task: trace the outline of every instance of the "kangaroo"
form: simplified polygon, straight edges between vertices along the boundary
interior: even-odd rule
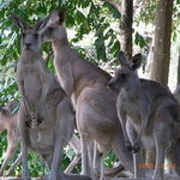
[[[61,161],[61,156],[63,148],[69,141],[72,137],[74,125],[74,115],[72,105],[70,101],[56,79],[54,75],[52,75],[46,66],[44,61],[40,54],[41,38],[39,32],[48,18],[39,22],[32,26],[25,22],[19,17],[13,15],[13,18],[17,25],[17,26],[21,28],[22,34],[21,47],[22,49],[20,58],[18,63],[17,70],[18,87],[22,95],[22,101],[20,109],[18,112],[18,124],[21,140],[23,170],[23,179],[28,180],[30,179],[30,175],[27,164],[27,152],[29,148],[38,153],[47,164],[50,171],[48,180],[57,180],[61,179],[66,180],[85,179],[89,180],[91,178],[78,175],[66,175],[59,170],[59,166]]]
[[[114,78],[111,79],[109,83],[109,87],[113,89],[119,90],[119,94],[117,100],[117,105],[116,103],[119,118],[122,126],[125,140],[128,147],[130,146],[128,136],[129,134],[132,144],[131,149],[137,152],[141,146],[146,149],[152,149],[156,148],[156,160],[155,171],[153,177],[154,178],[159,180],[163,180],[164,178],[163,168],[165,156],[166,151],[170,149],[176,141],[180,135],[178,129],[180,126],[180,121],[178,115],[178,109],[179,107],[176,100],[168,88],[161,85],[157,82],[149,80],[141,79],[138,76],[136,69],[140,67],[142,61],[142,57],[139,53],[132,58],[132,61],[128,61],[128,60],[122,51],[120,54],[120,62],[122,67],[119,69]],[[130,124],[136,134],[136,136],[127,133],[126,127],[126,122]]]
[[[55,67],[59,81],[66,93],[72,100],[76,113],[77,126],[80,133],[82,146],[82,174],[88,175],[94,179],[103,179],[103,168],[102,161],[105,154],[112,148],[116,154],[126,168],[132,172],[133,170],[133,161],[132,154],[126,149],[121,127],[120,123],[117,116],[116,106],[115,106],[118,93],[113,91],[107,87],[107,84],[111,78],[109,74],[93,64],[83,59],[69,46],[68,42],[66,29],[63,24],[65,20],[65,12],[61,11],[54,11],[49,18],[49,23],[40,31],[43,41],[51,41],[55,57]],[[97,148],[97,150],[93,149]]]
[[[6,152],[3,157],[4,160],[1,167],[0,172],[0,176],[4,175],[3,174],[3,172],[11,158],[14,156],[17,150],[19,143],[20,140],[19,137],[17,125],[18,121],[17,120],[17,113],[13,114],[12,115],[12,110],[14,109],[17,104],[17,101],[13,100],[13,101],[8,102],[5,107],[0,107],[0,131],[7,130],[7,142],[8,146]],[[13,169],[17,166],[21,159],[22,155],[21,153],[20,153],[16,160],[12,165],[10,169],[9,169],[7,173],[8,175],[11,174]]]

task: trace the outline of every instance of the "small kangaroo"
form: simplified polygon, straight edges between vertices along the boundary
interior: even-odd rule
[[[4,175],[3,174],[3,172],[11,158],[14,156],[17,150],[20,140],[17,124],[18,124],[17,117],[17,113],[13,114],[12,115],[12,111],[17,105],[17,101],[13,100],[13,101],[8,102],[5,107],[0,107],[0,131],[7,130],[7,142],[8,146],[5,154],[3,158],[4,160],[1,167],[0,172],[0,176]],[[21,159],[22,155],[22,153],[20,153],[15,162],[12,164],[10,169],[8,170],[7,175],[11,174],[13,169],[17,166]]]
[[[108,81],[112,78],[109,74],[93,64],[83,59],[69,46],[67,36],[66,29],[63,24],[65,20],[65,12],[61,11],[54,11],[49,18],[49,23],[40,31],[43,41],[51,41],[55,57],[55,66],[59,81],[66,93],[72,100],[76,113],[77,126],[80,133],[82,146],[82,174],[88,175],[94,179],[103,179],[103,163],[102,163],[104,155],[111,149],[113,149],[118,157],[126,168],[132,172],[133,170],[133,161],[132,154],[126,149],[121,127],[117,114],[115,103],[117,98],[117,94],[107,87]]]
[[[120,53],[120,62],[122,67],[118,70],[114,78],[110,79],[109,86],[110,88],[119,90],[119,93],[116,106],[117,106],[118,116],[120,120],[123,130],[124,137],[128,148],[130,145],[128,137],[129,135],[132,145],[131,149],[137,152],[140,148],[140,146],[146,149],[156,149],[156,160],[155,171],[153,177],[154,178],[159,180],[163,180],[164,178],[163,168],[165,156],[166,151],[170,149],[173,151],[174,150],[170,148],[177,142],[178,137],[180,137],[180,133],[178,132],[178,128],[180,128],[180,123],[178,111],[179,107],[174,97],[168,88],[161,85],[157,82],[149,80],[141,79],[138,76],[136,69],[140,67],[142,61],[142,57],[139,53],[132,58],[132,61],[128,61],[128,60],[123,52]],[[130,133],[128,133],[130,126],[136,134],[135,136]],[[126,123],[131,124],[127,130],[126,128]]]
[[[31,26],[19,17],[13,15],[13,18],[19,28],[20,26],[22,33],[22,39],[21,44],[22,50],[17,69],[18,86],[22,96],[22,101],[20,109],[18,112],[18,124],[21,140],[23,171],[23,180],[30,180],[30,175],[27,164],[27,155],[28,147],[36,152],[46,161],[50,171],[49,176],[49,180],[69,180],[84,179],[91,180],[87,177],[78,175],[66,175],[60,171],[61,156],[63,148],[70,140],[72,136],[74,127],[74,115],[72,105],[65,93],[57,81],[54,75],[52,75],[46,66],[44,61],[40,53],[41,41],[41,37],[39,34],[40,29],[43,27],[48,18],[40,21],[34,25]]]

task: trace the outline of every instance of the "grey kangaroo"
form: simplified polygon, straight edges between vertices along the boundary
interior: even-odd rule
[[[94,179],[103,179],[103,168],[102,161],[105,154],[112,148],[125,167],[132,172],[133,170],[133,161],[132,154],[126,149],[121,126],[117,116],[116,106],[115,105],[118,94],[107,87],[107,83],[112,78],[109,74],[91,63],[83,59],[72,49],[68,43],[67,35],[65,26],[63,24],[65,20],[65,12],[61,11],[55,11],[51,14],[48,25],[42,29],[41,34],[43,41],[51,41],[55,57],[55,66],[59,81],[68,96],[71,97],[76,113],[77,126],[80,133],[82,144],[82,173],[90,176]],[[93,150],[97,148],[97,152]]]
[[[4,175],[3,174],[3,172],[11,158],[14,156],[17,150],[20,140],[17,124],[18,124],[17,117],[17,113],[13,114],[12,115],[12,110],[16,107],[17,103],[18,102],[14,100],[9,102],[8,102],[5,107],[0,107],[0,131],[7,130],[7,142],[8,146],[5,154],[3,158],[4,160],[1,167],[0,172],[0,176]],[[8,170],[7,175],[11,174],[12,171],[17,165],[20,161],[22,156],[22,153],[20,153],[17,158],[15,162],[12,164],[10,169]]]
[[[130,62],[122,51],[120,54],[120,59],[121,67],[118,71],[115,76],[109,83],[109,87],[119,90],[119,94],[117,100],[117,106],[118,116],[120,120],[123,130],[124,137],[126,142],[126,145],[134,151],[137,152],[140,148],[140,146],[148,150],[149,149],[156,148],[156,161],[155,170],[153,178],[160,180],[164,180],[164,175],[163,168],[165,156],[166,151],[173,151],[172,147],[176,143],[178,138],[180,135],[178,128],[180,128],[180,121],[178,112],[179,108],[176,100],[168,88],[161,85],[157,82],[143,79],[140,79],[137,74],[136,69],[140,67],[142,61],[142,57],[139,53],[133,57]],[[136,134],[136,136],[129,133],[129,135],[126,128],[126,123],[130,124],[133,129]],[[132,147],[129,141],[128,134],[131,138]]]
[[[39,33],[39,31],[47,20],[42,20],[32,26],[25,22],[20,17],[14,16],[13,17],[17,25],[22,31],[22,42],[21,40],[22,48],[21,55],[18,63],[17,72],[18,83],[19,89],[22,95],[22,101],[20,109],[18,113],[19,128],[21,140],[23,170],[23,178],[26,180],[30,179],[27,163],[27,155],[28,147],[39,154],[47,164],[50,170],[49,179],[52,180],[88,179],[89,180],[90,178],[77,175],[66,175],[60,171],[59,167],[61,162],[61,156],[63,148],[69,141],[72,137],[74,125],[74,115],[72,105],[65,93],[55,78],[46,67],[43,59],[40,54],[41,40]]]

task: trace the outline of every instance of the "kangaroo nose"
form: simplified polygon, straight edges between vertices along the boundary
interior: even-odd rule
[[[32,44],[30,43],[25,43],[25,45],[28,49]]]

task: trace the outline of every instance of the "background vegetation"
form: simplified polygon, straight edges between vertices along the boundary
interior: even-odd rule
[[[120,40],[121,38],[120,30],[121,26],[121,14],[118,8],[121,8],[122,5],[120,0],[62,0],[58,1],[52,0],[1,0],[0,3],[0,105],[3,105],[11,99],[20,99],[20,95],[18,91],[16,80],[16,68],[20,51],[20,39],[19,30],[14,25],[10,17],[12,12],[13,13],[21,17],[30,23],[34,23],[41,18],[45,17],[53,10],[59,8],[67,9],[67,16],[66,25],[68,29],[68,36],[72,47],[76,49],[81,55],[91,62],[96,64],[111,74],[119,66],[117,59],[121,48]],[[143,54],[145,63],[150,51],[151,43],[153,38],[156,21],[156,15],[157,3],[160,1],[152,0],[134,0],[134,9],[132,42],[133,46],[133,54],[140,52]],[[180,0],[174,0],[173,11],[173,17],[171,43],[171,61],[169,79],[170,88],[173,89],[180,80],[178,77],[178,66],[180,59],[180,20]],[[47,173],[47,170],[36,154],[30,152],[29,159],[29,166],[31,170],[32,176],[40,176]],[[44,44],[42,54],[46,60],[49,68],[54,72],[52,50],[50,44]],[[65,168],[74,155],[73,151],[68,146],[65,150],[63,162],[63,168]],[[7,146],[6,137],[6,132],[2,132],[0,138],[0,157],[5,151]],[[111,152],[104,163],[108,166],[112,166],[113,161],[116,161],[116,158]],[[13,174],[17,175],[22,172],[20,166],[19,166]],[[77,167],[76,172],[80,171],[79,167]],[[1,157],[0,159],[0,164],[2,161]]]

